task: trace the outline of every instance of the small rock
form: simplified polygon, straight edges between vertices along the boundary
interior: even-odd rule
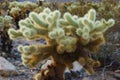
[[[0,57],[0,76],[6,77],[10,76],[14,76],[18,74],[18,73],[15,66],[13,65],[8,61],[4,58],[2,57]]]
[[[81,80],[92,80],[90,78],[86,77],[85,77]]]
[[[120,73],[120,70],[115,70],[116,73]]]

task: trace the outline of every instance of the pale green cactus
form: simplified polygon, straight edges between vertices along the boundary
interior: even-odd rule
[[[18,7],[15,7],[11,9],[10,14],[13,14],[14,12],[14,15],[19,15],[21,13],[18,13],[22,10]]]
[[[9,7],[10,9],[14,7],[19,7],[20,9],[28,7],[29,8],[36,8],[38,5],[34,3],[28,1],[20,2],[14,1],[9,3]]]
[[[3,16],[0,16],[0,29],[3,29],[5,27],[10,27],[10,23],[12,22],[12,17],[11,17],[7,15]]]
[[[12,16],[16,23],[17,25],[19,20],[24,18],[28,16],[28,13],[31,11],[35,11],[33,10],[38,8],[38,5],[35,3],[27,1],[22,2],[12,1],[14,2],[9,2],[9,7],[8,5],[9,11],[9,15]],[[18,25],[17,27],[19,28]]]
[[[12,48],[11,49],[12,45],[11,47],[12,41],[11,39],[10,41],[10,39],[7,32],[9,31],[7,30],[13,26],[12,23],[12,17],[7,15],[3,16],[0,16],[0,37],[2,44],[0,45],[1,47],[1,51],[5,52],[6,53],[10,52],[8,53],[10,53]],[[5,55],[8,56],[8,54]]]
[[[48,8],[46,8],[40,13],[31,12],[29,15],[29,17],[23,20],[19,21],[19,23],[20,29],[16,30],[13,29],[9,29],[8,34],[9,34],[11,39],[22,38],[29,40],[35,40],[40,38],[44,38],[46,40],[46,44],[44,45],[37,45],[19,46],[18,49],[21,52],[23,63],[31,67],[35,67],[38,63],[48,57],[52,56],[52,61],[53,59],[56,64],[56,66],[61,64],[70,68],[72,62],[77,60],[89,74],[93,74],[94,73],[93,68],[100,64],[99,63],[99,62],[94,60],[90,58],[89,57],[88,53],[85,52],[84,49],[88,49],[91,52],[96,52],[99,48],[99,46],[105,42],[104,37],[103,35],[106,30],[115,24],[115,22],[113,19],[109,19],[107,22],[105,19],[100,20],[96,20],[96,11],[93,9],[90,10],[85,16],[81,17],[80,17],[76,15],[72,16],[70,13],[66,12],[63,16],[63,19],[59,10],[52,11]]]

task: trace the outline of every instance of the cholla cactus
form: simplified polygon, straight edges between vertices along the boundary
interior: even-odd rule
[[[35,3],[34,3],[27,1],[22,2],[12,1],[14,2],[10,2],[8,7],[9,9],[9,15],[12,16],[16,23],[18,29],[20,27],[17,25],[19,20],[24,18],[28,16],[29,12],[32,11],[38,7],[39,6]]]
[[[49,57],[51,57],[52,61],[53,61],[53,65],[50,65],[55,67],[55,70],[57,75],[60,80],[64,80],[62,76],[65,69],[65,67],[68,67],[70,69],[72,68],[72,64],[74,61],[78,61],[89,74],[94,74],[93,66],[94,67],[96,67],[100,65],[99,61],[93,59],[89,57],[88,51],[93,52],[95,53],[98,49],[100,45],[104,44],[105,40],[103,34],[106,30],[115,24],[115,21],[112,19],[107,20],[109,21],[104,20],[106,19],[96,20],[96,12],[94,9],[90,9],[87,14],[86,14],[82,17],[78,17],[77,15],[73,15],[73,17],[70,13],[66,12],[63,16],[63,19],[59,10],[52,11],[48,8],[46,8],[42,12],[38,14],[34,12],[29,13],[29,17],[19,22],[20,29],[17,30],[13,29],[9,29],[8,34],[9,34],[11,39],[21,38],[25,38],[27,40],[35,40],[40,38],[44,38],[46,40],[46,44],[44,45],[33,45],[35,44],[25,46],[21,45],[17,49],[21,52],[23,64],[27,65],[31,68],[34,67],[40,62],[45,59]],[[43,76],[47,76],[49,74],[51,67],[48,68],[43,71],[42,71],[34,78],[37,80],[48,80],[45,78],[43,78]]]
[[[11,16],[13,16],[15,18],[17,16],[21,17],[19,16],[21,13],[21,16],[27,12],[27,10],[33,10],[39,6],[35,3],[25,1],[27,2],[20,2],[12,1],[14,2],[10,2],[9,5],[10,12]]]
[[[12,22],[12,17],[11,17],[7,15],[3,16],[5,17],[1,16],[0,17],[0,29],[2,29],[6,27],[10,27],[10,23]]]
[[[1,44],[2,49],[1,47],[2,51],[6,52],[10,52],[12,47],[11,46],[12,41],[10,40],[8,34],[7,33],[8,29],[13,25],[11,25],[12,19],[13,18],[7,15],[3,16],[5,17],[1,16],[0,17],[0,34],[2,46]]]
[[[20,7],[19,8],[24,10],[25,9],[33,9],[39,6],[35,3],[30,2],[28,1],[22,2],[12,1],[14,2],[10,2],[9,7],[11,9],[16,7]]]

